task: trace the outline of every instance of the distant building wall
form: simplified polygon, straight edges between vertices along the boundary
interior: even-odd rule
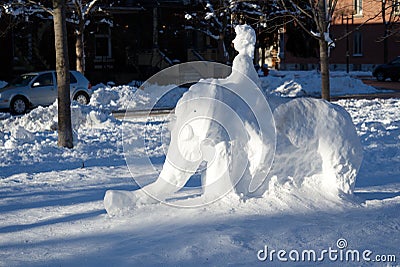
[[[343,0],[338,3],[330,30],[331,37],[335,40],[335,48],[331,49],[330,54],[330,70],[346,70],[348,66],[350,71],[371,71],[376,65],[384,63],[384,44],[383,39],[385,28],[382,22],[382,18],[379,14],[381,7],[381,3],[373,0],[366,1],[358,0]],[[319,69],[319,64],[318,58],[305,58],[295,57],[289,52],[285,50],[284,53],[285,57],[281,59],[280,68],[290,70],[304,70]],[[393,35],[387,39],[388,50],[388,61],[400,55],[400,35]],[[343,37],[348,33],[348,37]]]

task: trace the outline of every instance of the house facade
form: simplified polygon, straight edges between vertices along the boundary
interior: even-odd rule
[[[118,5],[109,3],[116,1],[101,0],[101,7],[105,12],[92,16],[85,30],[85,59],[86,65],[85,74],[93,84],[111,81],[122,84],[135,80],[144,80],[160,70],[177,63],[198,60],[208,60],[226,63],[226,51],[230,52],[230,60],[236,52],[228,45],[234,36],[223,36],[223,42],[211,37],[203,31],[195,30],[189,26],[185,15],[205,8],[198,0],[119,0]],[[381,2],[372,0],[340,0],[336,9],[329,32],[335,41],[335,48],[330,49],[330,65],[332,70],[357,70],[370,71],[377,65],[400,55],[400,35],[391,33],[395,32],[399,24],[397,20],[400,12],[396,5],[386,10],[386,28],[381,15]],[[55,60],[53,22],[49,19],[41,19],[33,16],[25,17],[22,21],[12,17],[2,15],[0,19],[0,80],[9,80],[14,76],[24,72],[51,69],[55,69]],[[255,64],[262,65],[267,64],[271,68],[291,70],[310,70],[319,68],[318,51],[314,39],[304,35],[304,31],[281,27],[275,32],[258,32],[258,40],[255,55]],[[75,68],[75,39],[73,26],[67,23],[71,69]],[[387,0],[388,5],[397,0]],[[295,46],[288,50],[288,45]],[[297,54],[288,52],[295,50]],[[385,34],[390,36],[384,39]]]
[[[400,7],[397,0],[391,0],[385,1],[386,6],[382,7],[382,1],[366,0],[340,0],[335,10],[330,29],[331,38],[335,41],[335,47],[330,49],[330,70],[370,71],[377,65],[382,64],[400,55],[400,34],[395,34],[399,26]],[[286,46],[283,42],[281,45],[281,53],[279,68],[289,70],[310,70],[319,68],[318,53],[314,53],[315,57],[307,58],[296,56],[286,50]],[[385,10],[386,27],[382,15],[382,9]],[[285,40],[286,36],[281,39]]]
[[[92,16],[85,30],[85,75],[94,83],[113,81],[120,83],[126,83],[136,79],[143,80],[160,70],[177,63],[195,60],[210,60],[217,61],[221,56],[217,42],[201,31],[189,30],[185,28],[186,21],[185,14],[191,10],[200,9],[198,0],[124,0],[118,1],[118,5],[110,5],[111,1],[104,0],[100,2],[103,13]],[[19,20],[10,16],[1,16],[0,21],[0,80],[8,80],[21,73],[55,68],[55,60],[53,23],[51,19],[45,20],[32,16]],[[69,52],[71,69],[75,68],[75,39],[73,26],[67,22]]]

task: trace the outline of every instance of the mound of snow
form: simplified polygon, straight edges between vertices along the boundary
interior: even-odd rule
[[[107,127],[115,123],[116,119],[108,112],[98,108],[92,106],[88,106],[77,104],[79,103],[74,103],[71,107],[71,112],[72,124],[74,129],[85,128],[102,128]]]
[[[149,110],[154,108],[159,109],[166,109],[174,108],[179,99],[188,88],[181,87],[174,85],[168,85],[146,84],[139,89],[135,86],[129,85],[111,87],[103,85],[98,85],[91,98],[90,105],[103,110],[109,110],[113,111],[124,110],[128,108],[132,110]],[[131,83],[137,85],[137,83],[133,82]]]
[[[22,116],[12,116],[4,120],[0,120],[0,129],[2,133],[0,136],[0,145],[1,145],[8,149],[13,149],[17,146],[26,143],[30,143],[35,141],[35,133],[40,133],[48,131],[53,132],[57,130],[58,118],[58,107],[57,101],[48,107],[39,107],[34,109],[30,112]],[[91,128],[98,128],[113,127],[117,120],[109,113],[92,106],[86,106],[73,102],[71,106],[71,114],[72,126],[75,133],[80,129]],[[75,142],[78,138],[75,135]]]
[[[142,94],[137,94],[137,88],[130,86],[119,86],[113,87],[103,86],[94,91],[91,97],[89,105],[97,107],[104,110],[122,110],[126,109],[127,103],[132,103],[129,105],[136,105],[131,101],[136,101],[144,104],[148,102],[148,98]]]
[[[4,147],[7,149],[14,149],[19,145],[21,145],[25,143],[32,142],[35,138],[34,134],[28,131],[22,127],[20,126],[16,126],[18,127],[11,128],[10,131],[10,138],[6,141],[4,143]]]
[[[9,113],[0,112],[0,120],[3,120],[10,117],[12,115]]]
[[[34,132],[53,131],[57,130],[58,116],[58,107],[57,101],[48,107],[39,107],[24,115],[19,117],[12,116],[5,120],[0,121],[0,127],[5,131],[13,131],[14,128],[24,129],[30,132]],[[74,101],[71,106],[71,113],[72,125],[75,130],[82,128],[92,128],[104,124],[105,122],[115,120],[109,112],[105,112],[98,108],[91,106],[87,106],[81,105]]]
[[[271,71],[269,76],[261,77],[262,85],[263,90],[268,94],[272,94],[286,97],[305,96],[312,96],[319,97],[321,94],[321,80],[320,73],[316,71]],[[375,93],[379,92],[374,87],[364,84],[361,80],[353,77],[353,76],[343,72],[330,72],[331,78],[330,76],[331,95],[334,96],[357,94]]]
[[[296,187],[319,188],[320,191],[334,195],[349,194],[353,192],[357,173],[362,161],[362,148],[350,115],[341,107],[322,100],[309,98],[298,98],[279,105],[274,109],[274,116],[277,133],[277,148],[274,163],[269,176],[282,184],[289,183]]]
[[[277,87],[274,91],[276,93],[278,93],[283,96],[293,97],[300,96],[304,96],[308,94],[303,90],[303,87],[298,83],[293,80],[289,80],[291,81],[285,81],[284,84],[281,85]]]
[[[0,121],[0,128],[5,131],[9,130],[10,131],[15,128],[21,127],[28,131],[32,132],[53,131],[57,128],[57,106],[56,101],[55,103],[47,107],[40,106],[34,109],[30,112],[21,116],[12,116],[5,120]]]

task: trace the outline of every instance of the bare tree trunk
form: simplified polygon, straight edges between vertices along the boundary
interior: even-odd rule
[[[225,41],[225,36],[223,32],[222,31],[219,35],[218,44],[218,54],[217,61],[222,63],[225,64],[227,63],[229,59],[227,55],[227,52],[224,41]]]
[[[85,64],[84,45],[84,22],[80,22],[77,29],[75,34],[76,38],[75,46],[76,54],[76,70],[84,74],[85,70]]]
[[[58,97],[58,146],[72,148],[73,146],[72,123],[71,124],[70,93],[69,64],[67,40],[66,18],[65,11],[65,0],[53,0],[54,14],[53,16],[54,20],[55,48],[56,54],[56,69],[57,75]]]
[[[320,54],[320,58],[321,78],[321,93],[322,99],[324,99],[328,101],[330,101],[330,92],[329,67],[328,46],[326,41],[322,38],[319,39]]]
[[[325,39],[325,34],[328,30],[328,16],[326,6],[326,0],[319,0],[318,5],[317,16],[314,17],[316,22],[319,34],[320,34],[319,39],[320,62],[321,76],[321,98],[330,101],[330,91],[329,68],[328,42]]]
[[[382,21],[384,26],[383,47],[383,63],[387,63],[388,61],[388,40],[387,42],[388,34],[388,23],[386,17],[386,1],[382,1],[381,4],[382,5],[381,8],[382,9],[381,13]]]
[[[158,32],[159,34],[158,27],[158,9],[159,8],[155,7],[153,9],[153,33],[152,31],[153,37],[153,46],[154,48],[158,48]]]
[[[387,25],[385,25],[385,30],[383,44],[383,63],[388,63],[388,32]]]

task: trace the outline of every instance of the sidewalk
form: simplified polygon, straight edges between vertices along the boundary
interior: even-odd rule
[[[393,82],[388,80],[383,82],[381,82],[377,81],[374,77],[370,76],[366,76],[364,77],[358,77],[363,83],[374,87],[378,90],[385,90],[385,91],[381,93],[369,94],[356,94],[352,95],[334,96],[331,97],[331,100],[334,101],[341,99],[374,99],[379,98],[383,99],[396,98],[400,98],[400,82]],[[387,92],[387,90],[391,90],[394,92]]]
[[[377,89],[388,90],[394,90],[400,92],[400,82],[393,82],[389,80],[382,82],[377,81],[375,78],[371,77],[362,77],[361,79],[363,83],[374,87]]]
[[[383,99],[396,98],[400,98],[400,91],[396,92],[392,92],[390,93],[384,92],[386,93],[367,94],[361,94],[349,95],[337,96],[333,96],[332,95],[331,100],[334,101],[342,99],[374,99],[378,98]]]

